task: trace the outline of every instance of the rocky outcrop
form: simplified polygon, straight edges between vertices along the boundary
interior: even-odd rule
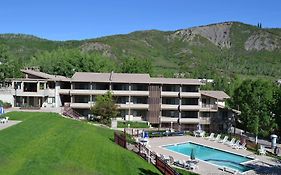
[[[83,52],[87,52],[96,51],[101,52],[103,56],[109,57],[111,58],[115,58],[115,55],[112,53],[111,46],[109,46],[109,45],[97,42],[87,42],[83,44],[80,47],[80,48]]]
[[[233,23],[231,22],[226,22],[224,23],[214,24],[205,26],[201,26],[187,29],[179,30],[172,34],[171,37],[173,39],[177,38],[182,40],[184,41],[188,41],[192,42],[196,35],[198,35],[207,39],[214,44],[222,48],[229,48],[231,47],[230,34],[230,29]]]
[[[269,51],[273,51],[273,50],[281,48],[280,46],[281,44],[281,38],[276,36],[272,36],[272,35],[266,32],[257,32],[253,34],[247,39],[247,40],[244,45],[244,48],[248,51],[256,50],[257,51],[265,50]]]

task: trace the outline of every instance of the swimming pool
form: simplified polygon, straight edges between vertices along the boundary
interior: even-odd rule
[[[174,145],[162,146],[165,148],[169,150],[189,156],[191,155],[192,149],[194,153],[196,158],[216,165],[226,167],[237,170],[240,172],[245,172],[249,170],[251,170],[252,169],[242,164],[249,161],[253,160],[252,158],[246,157],[232,153],[224,151],[209,147],[194,143],[190,142],[186,142],[188,143],[183,143]]]

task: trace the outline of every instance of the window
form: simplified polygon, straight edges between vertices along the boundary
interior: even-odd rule
[[[182,111],[181,118],[198,118],[198,112],[196,111],[184,111],[183,113]]]
[[[199,90],[199,86],[193,85],[184,85],[182,88],[182,92],[198,92]]]
[[[163,85],[162,87],[162,91],[166,91],[179,92],[180,86],[178,85]]]
[[[39,88],[40,90],[44,90],[45,88],[45,84],[42,82],[39,83]]]
[[[196,98],[185,98],[183,99],[182,100],[182,105],[198,105],[198,100],[200,99]]]

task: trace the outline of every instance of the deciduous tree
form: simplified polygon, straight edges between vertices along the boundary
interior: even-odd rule
[[[116,118],[119,113],[118,109],[116,108],[118,107],[116,104],[112,94],[109,90],[106,94],[102,95],[96,97],[96,101],[94,105],[91,108],[92,113],[96,116],[98,116],[101,123],[108,125],[110,124],[111,118]]]
[[[246,80],[235,90],[233,98],[233,103],[234,107],[239,106],[241,112],[241,116],[239,117],[239,121],[241,121],[240,127],[244,129],[257,135],[260,135],[264,137],[269,135],[276,127],[274,116],[273,118],[271,107],[272,109],[274,87],[272,83],[267,81],[258,80],[252,81],[254,80]]]

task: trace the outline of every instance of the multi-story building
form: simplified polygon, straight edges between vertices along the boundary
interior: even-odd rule
[[[179,128],[192,130],[196,128],[199,123],[204,130],[214,130],[227,128],[233,119],[236,111],[225,107],[225,100],[231,97],[222,91],[204,91],[200,90],[201,82],[197,79],[167,78],[152,78],[147,74],[106,73],[76,72],[71,78],[43,73],[36,70],[25,69],[21,71],[25,74],[25,78],[12,80],[9,90],[13,100],[11,102],[14,107],[28,107],[57,109],[66,106],[86,117],[91,115],[90,107],[95,104],[96,96],[104,94],[108,91],[111,91],[116,99],[116,102],[120,110],[120,118],[132,121],[148,121],[154,126]]]

